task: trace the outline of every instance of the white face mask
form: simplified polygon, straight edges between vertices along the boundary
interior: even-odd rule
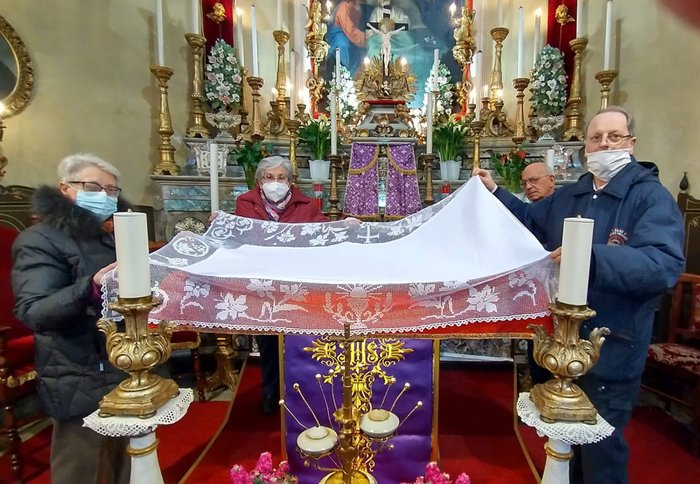
[[[262,189],[266,197],[270,200],[274,202],[278,202],[286,196],[290,189],[289,185],[276,181],[272,181],[274,182],[269,182],[262,185]]]
[[[617,149],[615,150],[603,150],[595,152],[586,153],[588,171],[601,180],[607,182],[611,179],[623,168],[631,162],[630,149]]]

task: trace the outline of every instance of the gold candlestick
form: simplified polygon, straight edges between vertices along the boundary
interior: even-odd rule
[[[248,129],[249,125],[247,119],[248,111],[246,110],[245,97],[245,84],[243,81],[241,84],[241,100],[240,104],[239,113],[241,117],[241,121],[239,127],[240,133],[244,133]],[[241,73],[243,79],[248,79],[248,70],[243,66]]]
[[[604,70],[595,74],[595,77],[601,85],[601,109],[607,108],[608,104],[609,97],[610,91],[610,85],[614,80],[618,74],[618,70]]]
[[[517,92],[517,102],[515,126],[515,133],[512,139],[516,145],[520,145],[525,139],[524,106],[524,91],[528,86],[530,81],[529,78],[515,78],[513,81],[513,85]]]
[[[341,168],[341,157],[338,155],[330,155],[329,157],[331,165],[331,179],[329,195],[329,211],[328,215],[331,221],[338,220],[342,214],[339,205],[340,201],[338,187],[338,173]]]
[[[600,355],[600,348],[605,340],[604,336],[610,333],[607,327],[597,328],[591,331],[589,341],[579,338],[579,329],[582,322],[595,316],[596,312],[585,306],[574,306],[557,301],[549,307],[556,319],[553,335],[548,335],[542,325],[529,325],[535,332],[533,340],[534,344],[533,356],[537,364],[547,369],[553,374],[554,378],[542,384],[535,385],[530,393],[530,398],[541,413],[541,419],[546,422],[564,421],[569,422],[580,422],[596,424],[597,411],[583,391],[572,380],[587,373],[596,363]]]
[[[113,320],[100,319],[97,324],[100,331],[107,336],[106,346],[110,363],[116,367],[128,373],[129,377],[102,398],[99,404],[99,415],[103,417],[110,416],[133,416],[147,418],[155,415],[156,411],[180,391],[177,385],[172,379],[164,379],[149,372],[157,365],[167,361],[171,353],[170,339],[173,329],[171,325],[163,322],[159,324],[157,333],[150,331],[147,326],[149,311],[162,303],[149,295],[141,298],[118,298],[118,302],[110,304],[110,309],[114,309],[124,316],[125,333],[117,333],[117,325]]]
[[[285,52],[285,46],[289,39],[289,33],[281,30],[275,30],[273,33],[273,37],[277,45],[277,65],[276,82],[275,87],[277,91],[277,100],[282,118],[286,118],[288,113],[287,106],[285,101],[286,95],[286,75]]]
[[[433,184],[432,171],[434,156],[432,153],[426,153],[421,156],[423,161],[425,184],[425,196],[424,201],[426,205],[432,205],[434,202]]]
[[[243,138],[252,141],[259,141],[263,140],[265,136],[263,135],[259,103],[260,105],[260,90],[264,83],[262,77],[248,76],[246,81],[251,88],[252,103],[253,101],[252,112],[252,122],[242,134]]]
[[[191,118],[191,122],[186,131],[186,137],[194,137],[209,138],[210,134],[208,129],[204,124],[204,112],[202,107],[203,93],[203,73],[202,56],[206,40],[205,36],[189,33],[184,35],[191,49],[193,63],[191,92],[190,96],[192,100]]]
[[[496,102],[499,100],[499,91],[503,91],[502,72],[502,56],[503,42],[507,37],[510,29],[503,27],[497,27],[490,30],[490,34],[495,43],[495,53],[494,62],[491,80],[489,88],[489,110],[494,111]]]
[[[570,41],[570,45],[574,53],[574,67],[573,71],[570,95],[567,103],[566,116],[564,127],[563,141],[583,140],[583,113],[580,109],[582,102],[581,75],[582,53],[587,45],[589,39],[583,38],[576,38]]]
[[[289,157],[292,169],[292,175],[294,183],[298,178],[298,165],[296,157],[297,137],[298,131],[301,125],[301,122],[295,119],[288,119],[287,122],[287,126],[289,130]]]
[[[154,168],[153,174],[160,175],[177,175],[180,171],[179,166],[175,163],[174,156],[175,149],[170,140],[174,132],[172,126],[168,100],[168,88],[167,83],[175,71],[165,66],[151,66],[151,71],[158,81],[160,97],[159,124],[158,132],[160,137],[160,142],[158,146],[159,159]]]
[[[473,153],[472,164],[472,170],[480,168],[480,142],[481,132],[485,126],[486,122],[482,119],[478,120],[474,120],[471,124],[474,140]]]

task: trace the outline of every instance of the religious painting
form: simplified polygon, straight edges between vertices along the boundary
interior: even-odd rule
[[[338,0],[332,8],[328,17],[326,41],[329,45],[328,55],[322,72],[326,80],[332,79],[335,66],[335,49],[339,48],[341,64],[355,77],[362,66],[365,57],[378,57],[389,48],[392,59],[405,57],[417,80],[416,94],[409,107],[420,107],[423,101],[425,82],[432,68],[434,48],[439,50],[440,61],[448,67],[454,83],[461,78],[460,69],[453,57],[451,49],[454,45],[453,32],[454,28],[449,9],[454,0]]]

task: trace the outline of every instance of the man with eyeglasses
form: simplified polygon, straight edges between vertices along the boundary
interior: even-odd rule
[[[525,195],[530,202],[538,201],[552,194],[555,186],[554,180],[554,176],[551,169],[543,162],[534,162],[527,165],[523,170],[521,174],[521,185],[524,190]]]
[[[76,154],[64,158],[58,165],[59,187],[42,186],[36,190],[34,202],[35,212],[41,222],[20,233],[13,246],[12,286],[16,298],[14,311],[17,317],[34,332],[38,392],[43,409],[51,418],[53,425],[50,462],[52,483],[99,482],[128,483],[130,476],[130,457],[127,452],[128,439],[102,436],[83,426],[83,418],[96,410],[101,399],[125,378],[124,373],[109,363],[104,337],[95,326],[103,308],[100,290],[103,276],[115,267],[116,256],[111,217],[118,208],[129,208],[118,199],[120,174],[114,166],[96,156],[88,154]]]
[[[496,186],[488,171],[476,169],[473,173],[539,238],[556,262],[560,260],[564,218],[580,216],[595,219],[590,269],[588,303],[597,315],[581,324],[581,338],[588,338],[593,328],[605,326],[612,330],[602,348],[599,361],[587,374],[577,380],[603,418],[615,427],[614,434],[598,443],[575,447],[570,469],[572,483],[628,483],[628,447],[623,434],[637,400],[651,336],[654,314],[662,296],[677,280],[684,266],[682,219],[675,200],[659,181],[657,167],[651,163],[639,162],[632,156],[635,141],[633,117],[622,107],[612,106],[597,113],[587,126],[585,144],[588,171],[574,183],[560,188],[538,203],[526,204]]]

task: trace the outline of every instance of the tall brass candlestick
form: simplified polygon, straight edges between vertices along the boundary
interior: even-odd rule
[[[247,82],[252,91],[252,100],[253,104],[252,109],[252,121],[251,123],[243,134],[243,137],[252,141],[259,141],[264,139],[261,120],[260,109],[260,90],[264,83],[263,79],[261,77],[249,76],[247,78]]]
[[[208,129],[204,124],[204,112],[202,107],[203,93],[203,52],[206,41],[205,37],[197,34],[187,33],[185,37],[191,49],[193,63],[191,92],[190,96],[192,100],[191,118],[191,122],[186,132],[186,136],[193,137],[209,138],[210,134]]]
[[[489,110],[494,111],[496,102],[499,100],[499,91],[503,89],[502,74],[502,57],[503,41],[508,37],[509,29],[502,27],[497,27],[490,30],[491,38],[495,41],[495,53],[493,69],[489,90]]]
[[[515,133],[512,139],[516,145],[520,145],[525,139],[524,106],[524,90],[529,84],[530,80],[527,78],[515,78],[513,81],[513,85],[517,92],[517,102],[515,126]]]
[[[426,205],[432,205],[434,202],[433,184],[432,171],[434,156],[432,153],[427,153],[422,155],[424,169],[425,187],[425,196],[424,201]]]
[[[241,82],[241,100],[240,104],[239,113],[241,117],[241,121],[239,127],[241,133],[243,133],[248,129],[249,125],[247,119],[248,112],[245,107],[245,82]],[[243,79],[247,79],[248,75],[248,70],[243,66],[241,73]]]
[[[158,146],[159,159],[154,168],[153,173],[157,175],[177,175],[180,171],[179,166],[175,163],[174,156],[175,149],[170,140],[174,132],[173,130],[168,100],[168,87],[167,83],[174,73],[173,69],[163,66],[151,66],[151,71],[158,81],[160,97],[159,116],[159,126],[158,131],[160,138],[160,142]]]
[[[285,52],[285,46],[289,39],[289,33],[281,30],[274,30],[273,35],[274,39],[277,44],[277,65],[276,82],[275,87],[277,91],[277,98],[278,106],[280,111],[279,114],[282,118],[286,118],[288,115],[288,109],[285,101],[286,95],[286,75]]]
[[[573,71],[570,95],[567,103],[566,116],[564,127],[563,141],[583,140],[583,113],[580,109],[582,102],[581,76],[582,54],[589,40],[585,38],[576,38],[570,41],[570,45],[574,53],[574,67]]]
[[[342,214],[339,205],[340,201],[338,187],[338,173],[341,168],[341,157],[338,155],[330,155],[331,171],[331,179],[329,195],[329,215],[330,220],[338,220]]]
[[[295,119],[287,119],[287,125],[289,132],[289,156],[290,162],[292,169],[292,175],[294,183],[298,178],[298,165],[296,157],[297,137],[298,131],[301,125],[301,122]]]
[[[610,91],[610,85],[614,80],[618,74],[618,70],[604,70],[596,73],[595,77],[601,85],[601,109],[607,108],[608,104],[609,97]]]
[[[474,138],[472,169],[480,168],[480,141],[481,133],[486,124],[484,120],[480,119],[481,120],[476,120],[471,123],[471,126]]]

